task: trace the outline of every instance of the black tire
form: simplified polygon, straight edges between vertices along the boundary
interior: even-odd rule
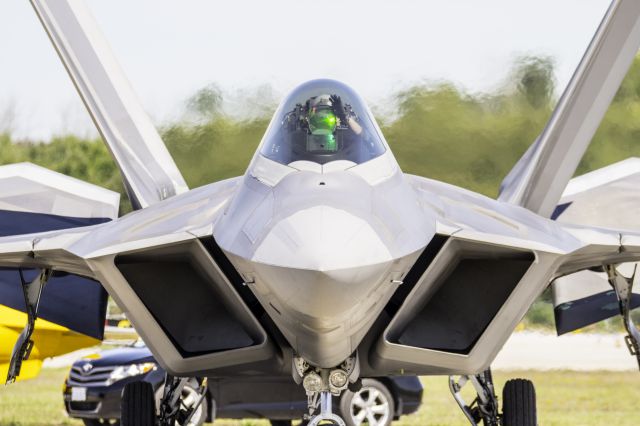
[[[271,426],[291,426],[292,424],[293,423],[289,420],[270,420],[270,422]]]
[[[146,382],[133,382],[125,385],[122,395],[121,404],[121,426],[155,426],[155,401],[153,389],[150,383]]]
[[[514,379],[506,382],[503,391],[503,426],[537,426],[537,414],[535,388],[531,381],[523,379]]]
[[[392,423],[395,413],[395,401],[389,389],[380,381],[373,379],[362,379],[362,387],[358,392],[344,391],[340,401],[340,412],[347,426],[354,426],[357,424],[355,418],[356,415],[366,409],[362,406],[353,401],[358,395],[365,402],[376,403],[370,407],[380,407],[386,404],[385,414],[374,414],[375,418],[379,425],[388,426]]]

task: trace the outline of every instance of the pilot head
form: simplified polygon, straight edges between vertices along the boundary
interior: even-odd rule
[[[310,98],[308,102],[308,124],[310,133],[314,135],[332,135],[335,131],[338,124],[338,118],[334,110],[334,106],[330,95],[326,94]]]

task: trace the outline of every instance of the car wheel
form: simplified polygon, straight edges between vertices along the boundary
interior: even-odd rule
[[[189,380],[183,388],[181,398],[181,407],[185,409],[190,408],[198,401],[199,397],[198,391],[199,385],[197,381],[193,380]],[[209,401],[206,396],[192,417],[187,426],[201,426],[206,422],[209,409]],[[156,409],[157,411],[164,392],[164,386],[160,386],[156,392]]]
[[[121,401],[121,426],[155,426],[155,402],[153,390],[150,383],[138,381],[125,384],[123,391]]]
[[[116,419],[82,419],[83,422],[85,426],[118,426],[120,425],[120,421]]]
[[[537,426],[537,421],[536,397],[534,385],[531,381],[523,379],[514,379],[506,382],[503,391],[503,422],[504,426]]]
[[[181,404],[182,408],[189,409],[198,402],[199,396],[197,383],[188,382],[183,388],[181,398]],[[206,395],[186,426],[200,426],[204,424],[207,418],[208,408],[208,401]]]
[[[358,392],[345,391],[340,401],[340,410],[343,416],[345,423],[349,426],[359,426],[365,424],[372,426],[389,426],[393,420],[395,409],[394,399],[386,386],[378,380],[370,379],[362,379],[362,387]]]

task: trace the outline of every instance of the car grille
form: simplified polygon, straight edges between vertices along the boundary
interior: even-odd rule
[[[111,373],[116,367],[112,366],[104,367],[95,367],[87,371],[83,370],[82,366],[73,366],[70,372],[68,382],[68,386],[100,387],[109,385],[107,382]]]
[[[88,411],[93,412],[97,411],[98,409],[99,402],[83,402],[73,401],[68,403],[69,405],[69,411],[80,412],[84,412]]]

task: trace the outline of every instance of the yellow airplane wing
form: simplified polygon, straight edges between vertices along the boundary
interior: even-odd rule
[[[33,378],[38,375],[44,359],[65,354],[83,348],[94,346],[101,342],[97,339],[71,331],[67,328],[39,318],[36,320],[33,338],[35,345],[28,360],[23,362],[21,373],[17,380],[23,380]],[[27,314],[0,304],[0,377],[6,377],[14,344],[27,321]]]

